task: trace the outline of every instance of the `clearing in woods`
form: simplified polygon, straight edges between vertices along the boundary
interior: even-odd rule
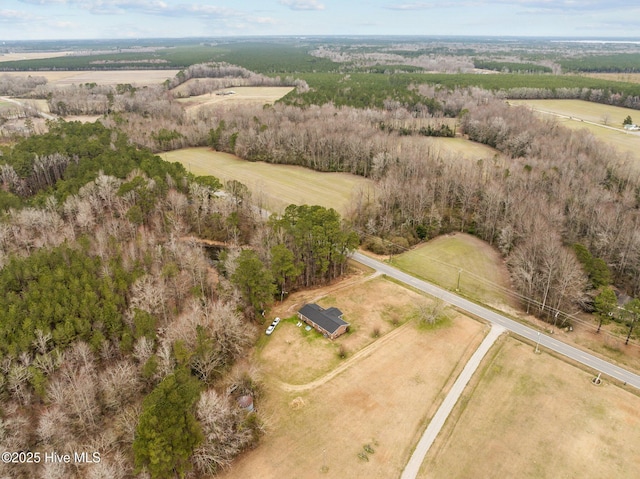
[[[593,375],[543,352],[536,356],[533,346],[508,337],[503,337],[485,359],[427,456],[418,477],[422,479],[489,478],[504,477],[537,478],[579,477],[585,479],[636,477],[640,476],[640,457],[636,448],[640,441],[640,398],[635,394],[605,381],[599,387],[592,384]]]
[[[263,208],[273,212],[281,211],[290,204],[300,204],[319,205],[336,209],[341,215],[346,213],[354,192],[361,188],[372,189],[373,181],[346,173],[333,173],[319,172],[299,166],[244,161],[232,154],[217,152],[205,147],[176,150],[161,154],[162,159],[172,162],[180,162],[191,172],[198,175],[214,175],[223,181],[236,180],[246,185],[250,190],[256,202]]]
[[[510,286],[509,273],[499,252],[487,243],[476,237],[462,233],[440,236],[405,253],[392,257],[391,264],[411,274],[451,290],[459,289],[463,295],[501,309],[517,307],[517,303],[509,296]]]
[[[426,142],[437,156],[449,159],[462,158],[466,159],[479,160],[493,159],[502,155],[499,151],[489,146],[462,138],[432,137],[417,137],[422,141]]]
[[[310,479],[332,477],[383,479],[399,476],[427,422],[437,409],[442,398],[485,335],[486,326],[458,314],[441,327],[431,328],[418,327],[416,320],[406,323],[406,312],[413,308],[415,293],[378,277],[360,288],[352,284],[342,291],[334,289],[320,304],[335,304],[347,311],[344,318],[356,324],[356,331],[332,342],[311,331],[316,336],[310,340],[304,328],[287,321],[279,325],[272,336],[261,341],[256,353],[264,370],[265,393],[258,406],[268,425],[267,432],[256,449],[246,452],[235,461],[231,468],[218,476],[225,479],[253,477]],[[299,380],[315,377],[343,364],[345,368],[324,382],[322,376],[307,388],[293,388],[281,383],[283,377]],[[353,338],[355,347],[371,343],[358,353],[350,352],[345,359],[337,360],[336,347],[344,340],[347,345]],[[383,329],[379,339],[362,339],[379,323]],[[396,327],[387,324],[394,313],[406,324]],[[314,363],[320,363],[310,375],[306,369]],[[385,298],[393,310],[385,312]],[[373,305],[370,315],[368,305]],[[285,364],[286,370],[278,370]]]
[[[184,98],[176,99],[189,111],[197,111],[199,108],[207,106],[216,106],[233,107],[239,104],[257,104],[261,105],[274,103],[294,89],[294,87],[263,87],[239,86],[222,89],[221,91],[233,91],[233,94],[223,95],[219,95],[212,93]]]

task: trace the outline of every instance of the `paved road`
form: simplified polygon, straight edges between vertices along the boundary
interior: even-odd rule
[[[505,331],[504,327],[493,324],[489,333],[468,361],[430,422],[417,445],[401,476],[401,479],[415,479],[419,471],[421,465],[428,451],[436,438],[472,376],[479,366],[481,361],[499,336]]]
[[[488,321],[492,324],[497,324],[518,335],[538,343],[542,347],[547,348],[585,365],[596,371],[626,383],[640,389],[640,376],[599,358],[593,355],[562,342],[531,328],[454,294],[446,290],[416,278],[389,265],[371,258],[356,251],[352,256],[353,259],[382,273],[426,293],[439,298],[468,313]]]

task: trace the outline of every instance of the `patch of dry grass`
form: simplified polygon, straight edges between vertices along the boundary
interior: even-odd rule
[[[8,53],[0,54],[0,62],[2,62],[42,59],[53,58],[59,57],[66,56],[73,52],[24,52],[22,53]]]
[[[304,392],[287,392],[270,380],[270,373],[265,374],[267,389],[264,400],[257,405],[270,427],[257,448],[244,454],[220,477],[225,479],[254,477],[269,478],[321,478],[332,477],[380,479],[398,477],[427,421],[434,413],[451,378],[457,374],[484,336],[482,324],[459,316],[447,328],[420,330],[412,323],[405,325],[379,347],[324,384]],[[290,362],[301,366],[321,360],[310,350],[299,359],[289,358]],[[261,354],[264,358],[271,344],[267,344]],[[373,452],[364,451],[367,444]]]
[[[612,81],[616,81],[632,83],[640,83],[640,73],[584,73],[580,75],[583,76],[607,80]]]
[[[606,382],[600,386],[591,385],[593,375],[545,353],[535,355],[531,346],[510,338],[503,341],[497,352],[487,357],[482,370],[455,409],[423,464],[419,478],[494,478],[498,477],[537,478],[577,477],[587,479],[637,477],[640,473],[640,457],[637,453],[637,446],[640,442],[640,397]]]
[[[392,257],[392,264],[412,274],[451,290],[459,289],[462,294],[492,306],[500,308],[507,306],[515,308],[516,304],[507,293],[510,288],[509,273],[499,252],[486,242],[468,234],[458,233],[438,237],[405,253]]]
[[[413,316],[418,302],[428,300],[422,296],[385,279],[378,277],[363,282],[347,283],[345,287],[337,288],[320,298],[315,298],[306,293],[292,295],[288,300],[289,312],[296,311],[308,302],[316,302],[326,308],[333,306],[338,307],[344,314],[344,320],[350,323],[350,332],[333,341],[327,340],[314,330],[307,332],[304,325],[297,327],[297,319],[281,323],[269,339],[261,355],[265,370],[280,380],[292,384],[303,384],[316,379],[336,367],[341,362],[337,352],[341,346],[345,348],[348,357],[376,341]],[[315,361],[304,361],[309,357],[313,357]]]

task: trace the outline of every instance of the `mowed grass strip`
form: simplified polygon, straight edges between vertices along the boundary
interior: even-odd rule
[[[640,477],[640,456],[637,449],[640,442],[640,397],[605,381],[598,387],[590,383],[593,375],[545,353],[534,355],[534,347],[506,337],[496,354],[488,356],[476,376],[479,381],[472,384],[456,407],[426,458],[419,475],[419,479],[494,478],[575,478],[588,479]]]
[[[432,417],[443,396],[443,391],[456,375],[484,337],[484,327],[479,323],[461,316],[454,319],[447,328],[421,329],[410,323],[368,355],[355,362],[345,371],[318,387],[304,392],[285,392],[265,373],[266,396],[256,405],[268,420],[269,429],[256,449],[246,452],[226,471],[218,476],[225,479],[246,478],[352,478],[385,479],[399,477],[427,421]],[[319,359],[310,354],[297,363],[299,367]],[[374,452],[365,452],[366,444]]]
[[[249,162],[230,154],[217,152],[205,147],[176,150],[161,154],[162,159],[172,162],[180,162],[191,172],[198,175],[213,175],[224,181],[237,180],[249,187],[255,200],[264,208],[271,211],[280,212],[290,204],[300,204],[319,205],[334,209],[342,214],[346,212],[354,192],[361,188],[373,190],[373,181],[361,177],[345,173],[327,173],[317,172],[300,166],[270,164],[262,162]]]
[[[392,257],[391,263],[402,270],[451,290],[459,289],[460,293],[471,298],[496,307],[507,306],[514,307],[515,303],[506,290],[510,289],[509,273],[499,252],[482,240],[467,234],[458,233],[453,235],[443,235],[432,240],[405,253]]]

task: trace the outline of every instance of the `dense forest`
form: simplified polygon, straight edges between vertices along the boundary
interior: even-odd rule
[[[0,446],[9,451],[99,451],[100,464],[0,464],[0,472],[19,478],[46,477],[129,477],[144,471],[156,479],[192,472],[198,476],[225,468],[238,453],[256,443],[265,427],[256,412],[247,413],[236,404],[239,397],[249,395],[259,402],[260,379],[249,363],[235,364],[255,341],[261,311],[273,302],[277,293],[333,280],[345,271],[347,254],[357,245],[357,236],[345,228],[337,212],[319,207],[290,207],[283,216],[265,220],[251,202],[249,191],[241,183],[226,185],[227,195],[214,195],[223,186],[215,177],[193,177],[181,165],[164,162],[147,150],[134,147],[123,133],[95,124],[55,122],[44,135],[34,135],[2,150],[3,219],[0,223],[0,377]],[[202,246],[203,239],[228,245],[218,262],[211,261]]]

